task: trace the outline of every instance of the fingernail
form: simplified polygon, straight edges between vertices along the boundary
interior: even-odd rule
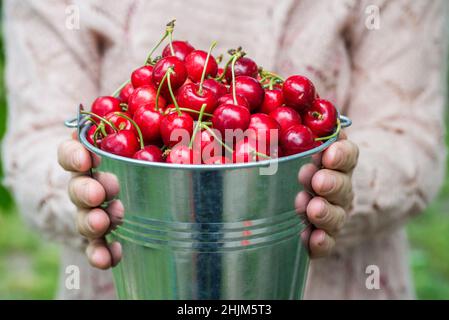
[[[326,206],[324,202],[322,201],[320,201],[320,207],[318,213],[316,214],[316,218],[319,219],[321,219],[325,217],[326,213]]]
[[[336,179],[334,175],[330,174],[321,174],[319,177],[320,181],[319,186],[321,187],[321,191],[324,192],[330,191],[335,187],[336,183]]]
[[[343,159],[343,155],[340,149],[336,148],[334,152],[334,164],[337,166],[341,163]]]
[[[83,155],[82,151],[78,150],[80,151],[76,151],[73,155],[73,159],[72,159],[74,167],[78,169],[81,168],[82,159]]]
[[[92,221],[96,218],[94,217],[95,213],[93,212],[89,212],[91,213],[87,214],[87,219],[86,223],[87,221],[87,226],[90,232],[94,233],[95,231],[93,227],[94,223],[94,221]]]

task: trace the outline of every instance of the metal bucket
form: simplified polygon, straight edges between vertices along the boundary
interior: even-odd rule
[[[304,216],[297,213],[294,205],[296,194],[304,189],[298,182],[298,169],[311,161],[312,155],[321,152],[337,139],[331,139],[319,147],[304,153],[283,158],[252,163],[221,165],[178,165],[139,161],[106,153],[89,144],[86,138],[88,127],[78,115],[79,139],[88,150],[102,157],[101,164],[94,170],[114,174],[119,182],[120,191],[117,197],[125,207],[125,220],[108,237],[108,241],[119,241],[123,250],[123,260],[112,270],[119,299],[301,299],[305,285],[309,261],[308,251],[303,242],[310,228]],[[260,169],[277,164],[277,172],[271,175],[261,174]],[[340,116],[342,127],[350,126],[350,119]],[[74,122],[66,125],[78,125]]]

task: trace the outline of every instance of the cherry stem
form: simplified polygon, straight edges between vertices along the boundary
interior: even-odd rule
[[[237,54],[233,57],[231,66],[232,80],[232,87],[233,101],[236,106],[237,104],[236,92],[235,79],[235,64],[240,55]]]
[[[94,132],[93,139],[94,145],[97,149],[98,147],[97,140],[100,129],[100,125],[99,125]]]
[[[263,153],[259,152],[255,150],[250,151],[255,155],[259,157],[261,157],[267,159],[272,159],[271,157]]]
[[[274,77],[270,79],[269,84],[269,90],[273,90],[274,85],[276,78],[275,79]]]
[[[193,109],[180,107],[179,110],[189,112],[191,113],[200,114],[200,111],[198,111]],[[203,115],[210,117],[214,116],[212,115],[214,114],[206,113],[204,111]],[[168,109],[168,112],[165,113],[167,113],[171,112],[169,111],[174,109],[172,109]]]
[[[207,56],[205,61],[205,65],[204,65],[200,82],[199,87],[198,93],[201,95],[203,91],[203,85],[206,75],[207,68],[208,64],[211,54],[212,50],[214,49],[217,44],[217,43],[215,40],[211,45],[208,51]]]
[[[165,32],[163,36],[159,41],[151,50],[145,62],[145,65],[152,65],[153,63],[152,56],[157,49],[167,37],[172,35],[174,28],[175,23],[175,19],[167,23]],[[174,51],[172,46],[172,42],[170,39],[170,44],[171,54],[174,55]]]
[[[167,81],[168,87],[173,103],[175,106],[177,113],[178,111],[178,116],[181,116],[182,113],[178,104],[175,96],[172,89],[171,84],[171,74],[174,72],[172,67],[169,67],[167,71]]]
[[[144,149],[144,145],[143,136],[140,128],[135,121],[125,114],[120,112],[114,112],[114,114],[127,120],[131,122],[131,123],[135,128],[138,134],[141,149]]]
[[[233,153],[234,150],[228,146],[220,139],[217,136],[213,131],[213,130],[208,127],[208,126],[203,123],[201,126],[201,127],[209,132],[219,144],[223,146],[228,152]]]
[[[341,130],[341,124],[340,119],[337,119],[337,127],[334,133],[331,135],[323,137],[315,138],[315,141],[319,141],[328,140],[337,136],[338,136]]]
[[[130,80],[128,80],[126,81],[119,86],[113,93],[112,95],[113,97],[117,97],[120,93],[123,88],[129,83],[130,83]]]
[[[192,149],[193,143],[199,129],[200,129],[205,108],[206,108],[207,104],[203,103],[201,108],[200,111],[196,125],[192,134],[191,141],[190,139],[189,145],[189,149]]]
[[[161,81],[158,87],[156,95],[155,104],[155,110],[158,111],[159,111],[159,99],[161,92],[163,86],[168,76],[168,69]]]
[[[229,60],[228,60],[224,66],[222,74],[217,77],[216,80],[220,82],[222,81],[225,76],[226,71],[229,65],[232,61],[234,59],[234,55],[232,55]]]
[[[270,78],[270,79],[274,78],[276,82],[278,79],[280,82],[284,82],[284,79],[282,77],[277,74],[266,70],[262,70],[261,72],[260,70],[260,76],[261,74],[262,78]]]
[[[94,113],[87,111],[81,111],[81,114],[88,115],[95,118],[99,119],[100,121],[105,123],[111,127],[116,133],[118,130],[114,124],[107,120],[103,117],[99,116]],[[100,127],[100,124],[99,125]]]

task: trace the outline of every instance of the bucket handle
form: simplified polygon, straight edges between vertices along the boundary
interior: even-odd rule
[[[73,128],[71,129],[77,128],[80,126],[78,125],[84,123],[83,118],[83,117],[78,116],[78,117],[66,120],[65,122],[64,120],[64,125],[68,128]],[[352,125],[352,120],[348,117],[343,115],[339,115],[339,117],[341,125],[342,128],[346,128]]]
[[[346,128],[352,125],[352,120],[348,117],[343,115],[339,115],[339,118],[341,125],[342,128]]]

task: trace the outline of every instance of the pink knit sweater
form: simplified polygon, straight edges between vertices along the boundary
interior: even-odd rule
[[[304,74],[313,80],[321,96],[333,101],[355,122],[347,134],[360,146],[360,163],[353,176],[356,198],[346,226],[337,241],[338,247],[333,256],[312,262],[306,298],[353,298],[372,299],[413,297],[408,264],[406,236],[403,227],[410,217],[421,212],[436,194],[444,176],[444,123],[446,52],[446,0],[357,1],[353,0],[247,0],[243,1],[177,0],[108,0],[45,0],[6,0],[4,10],[7,53],[7,80],[9,100],[9,126],[3,149],[7,185],[11,187],[25,220],[38,231],[62,245],[60,298],[73,299],[105,298],[115,296],[110,271],[104,272],[89,267],[82,250],[83,242],[74,227],[75,208],[69,201],[66,190],[69,175],[57,165],[56,148],[59,142],[69,137],[69,131],[61,125],[64,120],[73,116],[79,101],[88,105],[96,96],[110,93],[129,76],[131,71],[142,63],[149,49],[159,38],[166,22],[174,16],[178,19],[174,38],[187,39],[198,48],[207,48],[212,40],[218,40],[217,53],[242,44],[247,53],[265,68],[285,75]],[[81,267],[81,290],[67,290],[64,286],[65,268],[68,264]],[[378,266],[380,273],[380,286],[378,290],[365,287],[370,265]],[[367,28],[376,25],[369,14],[373,12],[373,4],[380,9],[379,29]],[[70,13],[80,12],[79,29]]]

